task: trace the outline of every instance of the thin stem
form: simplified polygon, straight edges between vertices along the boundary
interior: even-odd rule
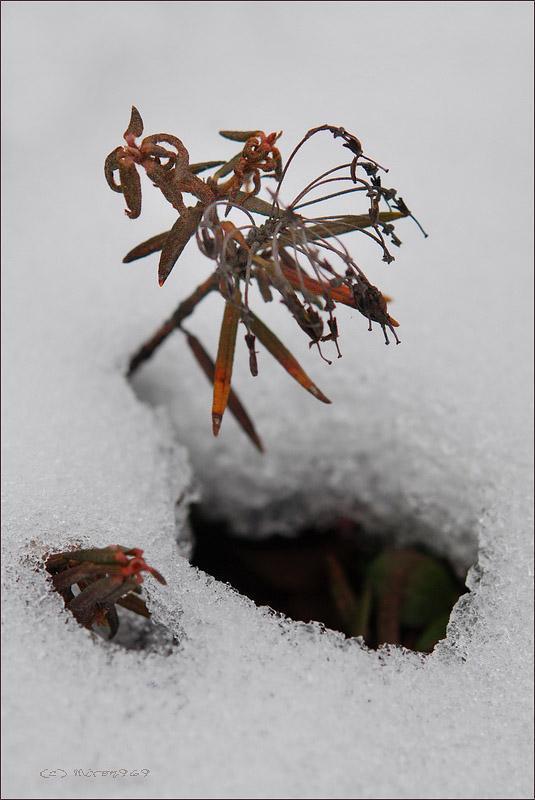
[[[309,205],[321,202],[325,200],[329,199],[349,193],[357,192],[361,191],[365,191],[366,187],[355,187],[350,189],[344,190],[321,197],[314,200],[305,202],[293,207],[294,212],[295,211]]]
[[[150,358],[159,346],[172,332],[176,328],[180,327],[182,321],[192,313],[198,303],[212,291],[217,288],[218,280],[215,271],[211,276],[198,287],[189,297],[182,301],[174,313],[138,351],[134,355],[130,360],[127,375],[129,377],[133,374],[142,363]]]
[[[329,182],[346,181],[350,181],[354,184],[357,182],[363,184],[363,188],[370,190],[372,187],[368,182],[363,179],[358,178],[354,180],[351,176],[340,176],[335,178],[330,178],[323,180],[319,180],[319,179],[311,184],[299,194],[294,203],[302,198],[311,191],[316,188]],[[292,211],[295,207],[292,203],[291,207]]]
[[[251,277],[251,269],[253,258],[258,248],[258,243],[254,243],[250,246],[246,267],[245,283],[244,296],[244,306],[247,312],[249,311],[248,296],[249,292],[249,288]]]
[[[256,227],[254,225],[250,226],[246,225],[247,226],[235,227],[231,230],[226,232],[224,236],[221,248],[220,259],[221,257],[220,266],[223,272],[225,272],[227,268],[227,248],[230,241],[233,238],[236,231],[241,231]],[[237,265],[231,265],[230,270],[231,270]],[[238,245],[239,243],[235,238],[234,240]]]
[[[337,171],[351,166],[351,163],[349,163],[340,165],[325,172],[318,176],[305,187],[297,196],[292,202],[289,207],[290,209],[294,208],[297,202],[317,185],[325,178],[329,175]],[[348,175],[347,177],[341,179],[351,179]]]
[[[292,152],[288,160],[287,161],[280,179],[276,194],[278,195],[280,187],[284,179],[286,173],[291,162],[299,150],[304,144],[309,139],[318,132],[325,131],[333,132],[336,128],[327,124],[325,125],[319,126],[308,131]]]

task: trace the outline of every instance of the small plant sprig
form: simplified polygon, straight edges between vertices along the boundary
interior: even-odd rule
[[[279,339],[250,308],[249,299],[251,282],[255,282],[265,303],[271,301],[275,290],[297,324],[327,363],[321,345],[331,341],[341,358],[336,310],[338,303],[352,307],[368,319],[370,332],[374,321],[382,328],[387,345],[389,330],[399,345],[395,329],[400,324],[387,313],[387,297],[370,283],[339,237],[357,230],[377,243],[387,264],[395,260],[388,247],[402,244],[395,232],[393,221],[412,215],[397,190],[383,187],[380,172],[388,171],[364,154],[360,140],[340,126],[324,125],[311,129],[296,146],[284,167],[276,144],[282,133],[259,131],[219,131],[224,138],[244,145],[231,159],[189,164],[189,152],[178,137],[164,133],[151,135],[136,143],[144,128],[140,114],[133,106],[130,122],[124,134],[126,144],[113,150],[105,161],[105,176],[110,187],[125,197],[127,215],[133,219],[141,214],[141,183],[137,167],[141,167],[179,214],[171,229],[150,238],[130,251],[123,260],[125,264],[161,250],[158,272],[159,285],[164,284],[189,240],[194,236],[202,253],[216,264],[213,272],[189,297],[182,301],[174,313],[131,358],[128,371],[130,376],[176,328],[185,335],[191,351],[213,386],[212,428],[217,437],[225,410],[229,408],[255,446],[262,451],[262,444],[246,411],[230,385],[239,323],[244,325],[251,375],[258,375],[257,344],[258,340],[295,380],[321,402],[331,403]],[[285,207],[280,199],[280,189],[292,161],[306,142],[320,132],[328,132],[351,152],[350,159],[318,175]],[[197,338],[182,324],[198,305],[212,291],[219,291],[225,302],[217,355],[214,361]],[[304,208],[341,196],[363,193],[370,203],[366,214],[330,214],[308,217],[301,213]],[[273,179],[277,182],[267,201],[258,197],[265,179]],[[244,216],[238,226],[226,218],[232,209]],[[194,206],[185,206],[184,194],[192,195],[197,201]],[[214,174],[204,180],[198,174],[215,169]],[[379,210],[383,201],[389,210]]]
[[[445,638],[451,610],[461,593],[460,587],[442,563],[436,558],[411,549],[387,549],[366,564],[358,582],[350,580],[348,571],[332,553],[328,554],[326,562],[329,589],[340,619],[341,625],[347,636],[362,636],[369,646],[377,647],[384,643],[399,644],[418,651],[431,652],[440,639]],[[355,583],[360,583],[360,592],[355,590]]]
[[[67,608],[81,625],[91,630],[94,624],[107,625],[110,630],[109,639],[113,638],[119,628],[119,622],[115,604],[120,605],[140,615],[147,617],[151,616],[144,601],[139,597],[143,580],[142,572],[148,572],[161,583],[165,585],[166,581],[158,571],[148,566],[143,557],[143,550],[115,545],[102,548],[72,550],[52,555],[46,554],[45,567],[52,576],[53,587],[61,594]],[[75,595],[72,586],[77,586],[80,592]]]

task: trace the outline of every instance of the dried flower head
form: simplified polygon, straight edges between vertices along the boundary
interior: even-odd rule
[[[390,332],[398,344],[397,322],[387,311],[388,298],[369,281],[340,238],[343,234],[357,230],[377,243],[387,264],[395,260],[388,247],[402,244],[394,229],[394,220],[413,215],[395,189],[383,187],[380,172],[388,172],[365,154],[358,138],[341,127],[323,125],[310,130],[296,146],[284,167],[277,142],[282,133],[266,134],[259,130],[220,132],[223,137],[244,145],[231,159],[189,164],[189,153],[180,139],[167,133],[153,134],[136,143],[143,132],[143,121],[134,107],[124,137],[126,144],[113,150],[105,161],[105,175],[111,189],[124,195],[127,215],[133,219],[141,213],[141,183],[137,167],[141,167],[179,214],[172,228],[138,245],[123,258],[126,263],[160,251],[158,279],[161,286],[165,282],[189,240],[195,235],[200,251],[215,264],[215,269],[129,361],[130,376],[176,328],[184,333],[195,358],[213,385],[212,426],[217,437],[227,406],[258,449],[263,447],[252,423],[231,386],[236,337],[240,323],[244,326],[251,375],[258,375],[256,341],[260,342],[294,379],[321,402],[330,402],[277,337],[250,309],[249,290],[254,281],[265,303],[272,300],[274,290],[323,359],[331,363],[323,353],[322,344],[332,342],[340,358],[337,303],[357,309],[368,321],[370,332],[375,321],[381,328],[388,345]],[[328,132],[350,152],[350,159],[318,175],[286,206],[280,199],[281,187],[291,162],[310,137],[322,132]],[[196,337],[184,328],[183,322],[211,291],[219,291],[225,302],[217,355],[214,362]],[[333,198],[360,193],[368,199],[366,213],[305,216],[302,210]],[[257,197],[266,179],[277,181],[267,200]],[[227,219],[232,209],[242,215],[239,226]],[[192,195],[198,201],[192,206],[185,206],[184,195]],[[215,169],[204,181],[198,174]],[[382,202],[388,210],[379,210]]]

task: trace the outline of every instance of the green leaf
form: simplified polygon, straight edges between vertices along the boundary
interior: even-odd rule
[[[439,615],[450,611],[459,594],[453,581],[447,571],[436,559],[412,550],[390,550],[380,555],[373,561],[368,570],[375,594],[379,598],[387,598],[395,593],[399,598],[399,622],[403,625],[416,628],[427,626]]]
[[[446,638],[451,610],[444,612],[432,621],[416,640],[412,649],[423,652],[431,652],[440,640]]]

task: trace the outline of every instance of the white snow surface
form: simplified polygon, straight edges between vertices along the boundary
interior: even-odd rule
[[[297,798],[523,798],[532,796],[532,628],[531,213],[531,3],[292,3],[63,3],[4,2],[3,482],[4,797]],[[175,132],[190,148],[192,161],[231,155],[234,147],[217,136],[218,128],[285,130],[280,145],[285,157],[308,128],[328,122],[355,132],[373,157],[392,168],[388,177],[431,234],[425,241],[409,219],[396,226],[404,244],[389,267],[357,236],[346,240],[370,280],[395,299],[390,311],[400,322],[401,346],[384,347],[381,331],[347,308],[339,314],[343,358],[328,366],[308,346],[283,308],[256,306],[334,403],[322,405],[296,385],[264,351],[259,354],[260,376],[248,376],[246,346],[239,346],[234,384],[264,439],[266,455],[257,453],[228,414],[216,441],[210,431],[210,390],[178,333],[127,383],[127,359],[211,268],[191,243],[164,288],[157,287],[155,256],[125,266],[120,259],[133,245],[169,226],[173,213],[145,178],[142,219],[127,220],[122,197],[109,191],[102,175],[103,157],[121,142],[132,102],[140,109],[147,132]],[[455,606],[445,640],[427,657],[391,646],[375,652],[337,633],[277,616],[189,565],[186,559],[188,503],[199,494],[213,513],[231,517],[240,535],[262,537],[340,515],[359,516],[395,543],[419,542],[453,561],[471,591]],[[174,633],[178,644],[149,653],[109,645],[78,625],[50,589],[41,563],[44,552],[116,543],[140,547],[169,584],[144,581],[154,618]],[[300,154],[288,190],[332,164],[340,146],[325,134]],[[223,305],[215,296],[198,308],[189,327],[214,351]],[[144,775],[80,777],[73,770],[150,770]]]

